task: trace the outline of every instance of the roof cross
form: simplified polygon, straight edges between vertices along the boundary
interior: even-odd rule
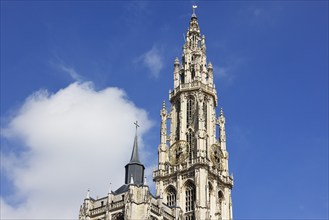
[[[139,122],[138,121],[134,122],[134,123],[136,127],[136,134],[137,132],[138,127],[139,127],[141,126],[137,123]]]

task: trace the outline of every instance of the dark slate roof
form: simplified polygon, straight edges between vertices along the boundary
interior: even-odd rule
[[[140,164],[138,149],[137,137],[137,133],[135,136],[134,142],[133,149],[130,161],[130,163],[138,163]]]
[[[123,193],[127,191],[128,191],[129,187],[129,185],[127,184],[125,184],[123,185],[115,191],[112,193],[115,195]]]

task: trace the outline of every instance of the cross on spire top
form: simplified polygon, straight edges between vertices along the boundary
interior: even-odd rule
[[[139,122],[138,121],[134,122],[134,123],[136,127],[136,133],[138,128],[139,127],[141,126],[137,123]]]

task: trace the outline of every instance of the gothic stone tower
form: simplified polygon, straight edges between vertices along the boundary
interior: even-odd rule
[[[229,175],[228,166],[228,153],[226,148],[225,119],[222,108],[217,119],[216,114],[216,108],[218,104],[217,94],[213,80],[213,69],[212,64],[206,62],[206,53],[205,36],[201,35],[197,18],[195,11],[193,11],[183,48],[181,63],[177,57],[174,63],[174,87],[169,96],[171,108],[168,113],[164,102],[160,113],[161,119],[160,143],[158,149],[158,169],[154,171],[153,178],[156,184],[156,194],[170,207],[179,208],[181,219],[232,219],[232,208],[231,191],[233,184],[233,177]],[[167,120],[170,121],[170,132],[167,136]],[[219,129],[218,139],[216,135],[217,125]]]

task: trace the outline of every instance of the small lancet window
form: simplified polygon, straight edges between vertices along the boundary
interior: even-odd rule
[[[209,181],[208,186],[208,193],[209,199],[208,197],[210,203],[212,200],[213,192],[213,188],[211,183]]]
[[[193,121],[193,117],[195,109],[195,102],[194,97],[190,96],[187,101],[187,125],[191,125]]]
[[[185,75],[183,70],[182,73],[180,75],[180,80],[183,85],[185,82]]]
[[[192,81],[195,77],[195,72],[194,68],[192,68],[191,75]]]
[[[176,190],[172,187],[170,186],[167,191],[167,205],[170,206],[175,206],[176,204]]]
[[[224,195],[222,191],[220,190],[218,193],[218,197],[219,203],[223,203],[222,202],[224,199]]]

